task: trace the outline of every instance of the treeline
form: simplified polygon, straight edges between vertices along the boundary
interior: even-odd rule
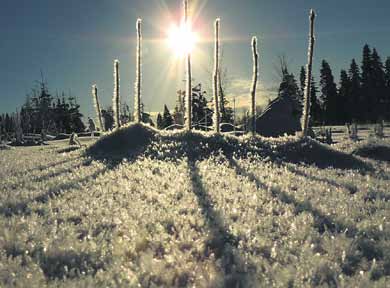
[[[352,122],[363,123],[373,123],[385,120],[390,121],[390,57],[383,63],[380,56],[375,48],[371,49],[368,44],[363,47],[363,54],[360,67],[353,58],[348,69],[341,70],[339,84],[336,84],[330,64],[324,59],[321,64],[319,86],[319,88],[313,78],[311,101],[311,120],[312,124],[317,125],[323,124],[330,125],[341,125]],[[300,76],[300,85],[298,95],[302,97],[305,86],[305,70],[302,66]]]
[[[109,106],[105,109],[101,109],[102,122],[104,131],[110,131],[114,129],[115,128],[114,113],[112,106]],[[130,108],[127,103],[122,103],[120,106],[120,114],[119,112],[120,121],[121,125],[124,125],[130,122],[134,122],[134,117],[133,112],[132,114]],[[145,123],[149,124],[154,127],[155,125],[152,120],[150,114],[145,112],[144,109],[144,105],[142,102],[140,106],[141,112],[141,119],[143,123]]]
[[[192,125],[195,129],[204,130],[209,130],[213,123],[213,114],[214,112],[212,102],[206,98],[207,94],[202,88],[201,82],[192,88]],[[164,109],[162,113],[158,113],[157,118],[157,129],[165,129],[174,125],[183,126],[185,122],[185,91],[179,90],[177,93],[177,101],[172,113],[168,109],[167,105],[164,105]],[[225,90],[222,84],[220,84],[219,91],[221,107],[220,106],[221,124],[228,123],[233,125],[233,108],[228,107],[229,103],[225,96]]]
[[[0,116],[0,131],[2,135],[18,133],[28,134],[26,133],[40,134],[45,133],[55,135],[63,133],[81,132],[85,130],[85,126],[81,119],[84,116],[79,112],[80,107],[77,103],[76,98],[64,93],[60,96],[53,97],[49,92],[46,84],[43,81],[39,83],[39,87],[33,88],[31,94],[27,95],[26,100],[20,110],[11,114],[4,114]]]
[[[312,77],[310,100],[311,104],[310,115],[310,125],[314,126],[323,125],[343,125],[347,123],[375,123],[384,120],[390,121],[390,57],[383,63],[380,56],[375,48],[371,49],[368,44],[363,47],[363,55],[360,66],[354,58],[351,62],[349,68],[341,70],[339,83],[337,85],[330,65],[325,59],[321,63],[319,83]],[[281,82],[279,88],[278,97],[290,96],[298,100],[294,110],[297,118],[301,116],[306,73],[305,68],[301,67],[298,83],[294,74],[289,72],[286,59],[281,58],[280,69]],[[201,83],[193,88],[192,96],[193,100],[193,125],[198,129],[205,130],[213,125],[212,121],[213,110],[212,103],[206,99],[206,92],[202,91]],[[162,130],[173,125],[183,126],[185,112],[184,91],[178,91],[178,100],[172,112],[164,104],[164,111],[157,116],[157,127]],[[221,104],[221,122],[239,125],[246,124],[248,116],[236,117],[236,121],[233,120],[234,113],[225,97],[225,88],[220,85]]]

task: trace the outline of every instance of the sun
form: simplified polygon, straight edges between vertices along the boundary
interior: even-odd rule
[[[180,58],[192,52],[198,40],[196,33],[194,33],[189,25],[185,25],[185,23],[181,23],[180,26],[175,25],[171,25],[170,29],[168,31],[168,37],[167,39],[168,45],[174,52],[176,57]]]

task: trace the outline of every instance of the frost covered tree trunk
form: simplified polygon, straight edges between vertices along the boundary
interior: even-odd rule
[[[302,133],[303,137],[307,137],[308,133],[309,124],[310,116],[310,97],[311,93],[312,67],[314,47],[315,40],[314,35],[314,26],[315,14],[312,9],[310,12],[310,32],[309,37],[308,58],[308,62],[306,72],[305,88],[304,97],[304,104],[302,117],[301,122]]]
[[[219,80],[220,82],[219,74],[219,70],[220,50],[219,37],[220,23],[220,19],[218,18],[215,22],[215,45],[214,64],[213,83],[214,105],[214,120],[213,118],[214,126],[214,131],[217,133],[221,132],[220,131],[220,115],[219,102],[218,104],[219,98]]]
[[[94,105],[96,113],[97,121],[100,131],[104,131],[103,123],[102,118],[100,106],[100,103],[98,97],[98,90],[97,85],[93,85],[92,88],[92,93]]]
[[[253,63],[253,75],[251,93],[251,128],[252,134],[256,134],[256,93],[258,77],[258,57],[259,59],[257,48],[257,37],[253,37],[252,40]]]
[[[191,54],[190,51],[187,51],[186,58],[186,111],[186,121],[185,126],[187,130],[191,130],[192,128],[192,82],[191,84],[192,78],[191,58]],[[188,0],[184,0],[184,24],[187,30],[189,28],[188,13]]]
[[[119,66],[119,61],[115,59],[114,64],[114,84],[113,103],[114,122],[115,128],[120,128],[120,85]]]
[[[142,58],[142,32],[141,28],[142,20],[138,18],[136,26],[137,30],[137,45],[136,66],[136,79],[135,86],[134,113],[134,119],[136,123],[140,123],[142,118],[141,115],[141,93],[142,71],[141,64]]]

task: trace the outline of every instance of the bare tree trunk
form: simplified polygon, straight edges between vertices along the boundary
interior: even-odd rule
[[[191,130],[192,128],[192,82],[191,84],[192,78],[191,59],[191,55],[190,51],[187,51],[186,60],[186,107],[186,123],[185,125],[187,130]],[[189,26],[188,19],[188,0],[184,0],[184,22],[187,28]]]
[[[103,123],[102,118],[100,106],[100,103],[98,97],[98,90],[97,85],[93,85],[92,88],[92,93],[94,104],[95,110],[96,112],[97,122],[99,126],[100,131],[104,131]]]
[[[119,61],[115,59],[114,64],[114,85],[113,104],[113,110],[114,114],[115,128],[120,128],[121,124],[120,123],[120,86],[119,65]]]
[[[258,57],[259,59],[257,48],[257,37],[253,37],[252,40],[253,63],[253,76],[251,92],[251,127],[253,136],[256,132],[256,93],[258,77]]]
[[[136,28],[137,26],[137,43],[136,76],[135,89],[134,114],[134,118],[136,123],[140,123],[142,119],[141,114],[141,93],[142,71],[142,66],[141,68],[142,62],[142,32],[141,28],[142,20],[138,18]]]
[[[311,87],[312,71],[312,67],[314,47],[315,40],[314,35],[314,26],[315,14],[312,9],[310,12],[310,31],[309,38],[308,57],[308,61],[306,75],[305,86],[304,101],[304,105],[301,123],[302,127],[302,133],[303,137],[307,137],[308,133],[309,124],[310,116],[310,101]]]
[[[219,74],[220,46],[219,41],[220,19],[216,19],[215,24],[215,44],[214,65],[213,83],[214,105],[214,130],[216,133],[220,133],[220,112],[218,100],[219,100],[219,80],[220,82]]]

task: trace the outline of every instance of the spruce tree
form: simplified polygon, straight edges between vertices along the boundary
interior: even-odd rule
[[[385,103],[386,111],[385,118],[386,120],[390,120],[390,57],[388,57],[385,63],[385,86],[386,84],[385,93]]]
[[[163,119],[160,113],[158,113],[157,118],[157,128],[161,130],[162,129],[166,127],[163,127]]]
[[[320,124],[321,122],[321,108],[318,97],[317,98],[318,89],[315,82],[314,77],[312,77],[310,93],[311,94],[310,97],[311,106],[310,113],[310,122],[311,126]]]
[[[299,97],[300,89],[298,86],[297,82],[293,73],[289,73],[287,65],[285,63],[281,63],[281,68],[282,78],[281,83],[279,87],[278,93],[278,97],[282,98],[287,97],[291,98],[294,106],[293,108],[293,112],[292,113],[294,117],[296,117],[300,118],[302,114],[302,104],[299,100]]]
[[[340,109],[339,108],[338,95],[337,91],[337,87],[335,83],[331,68],[329,64],[326,60],[323,60],[321,65],[320,76],[321,98],[323,105],[323,113],[324,111],[323,119],[326,124],[336,124],[340,123],[339,114]]]
[[[384,66],[378,53],[374,47],[371,59],[372,75],[372,82],[373,86],[371,90],[374,98],[373,101],[374,101],[373,106],[371,110],[372,114],[370,114],[370,121],[377,121],[383,118],[386,111],[385,109],[386,87],[386,82],[385,77]]]
[[[361,92],[361,80],[360,71],[359,67],[354,59],[352,59],[349,71],[348,70],[348,75],[350,82],[350,87],[349,94],[347,100],[347,105],[350,112],[350,121],[352,122],[357,121],[362,119],[362,112],[363,112]]]
[[[390,88],[390,57],[388,57],[386,61],[384,66],[385,72],[385,84],[387,88]]]
[[[368,121],[373,113],[372,110],[375,104],[375,95],[373,95],[373,80],[372,57],[372,53],[370,47],[366,44],[363,49],[362,65],[361,67],[362,71],[361,78],[361,103],[360,107],[361,119],[364,121]]]
[[[193,126],[198,128],[199,129],[207,129],[203,126],[209,126],[213,125],[213,114],[215,110],[215,109],[211,110],[211,109],[207,107],[207,102],[208,104],[206,97],[205,98],[206,93],[202,88],[202,86],[200,82],[199,84],[192,88],[192,106],[193,122]]]
[[[4,116],[2,115],[0,115],[0,144],[2,143],[4,131]]]
[[[283,71],[282,81],[279,87],[278,93],[279,97],[284,97],[287,95],[294,98],[295,100],[299,99],[299,93],[300,90],[298,86],[297,82],[293,73],[288,73],[290,72],[286,69],[287,70]]]
[[[299,78],[299,83],[300,85],[297,97],[299,102],[299,111],[303,111],[303,107],[304,97],[306,83],[306,70],[304,66],[302,66],[300,71]],[[310,114],[311,116],[311,113]],[[310,122],[311,124],[311,121]]]
[[[299,81],[300,79],[300,96],[303,100],[304,91],[305,89],[306,75],[306,71],[304,66],[301,66]]]
[[[104,120],[104,131],[111,131],[114,127],[114,115],[112,107],[111,106],[106,110],[102,110],[101,113]]]
[[[163,128],[166,128],[172,125],[173,125],[173,119],[167,106],[165,104],[164,106],[164,110],[162,120]]]
[[[339,88],[338,92],[339,96],[340,114],[340,121],[341,119],[344,123],[346,122],[350,122],[351,120],[351,113],[349,105],[350,92],[351,82],[346,71],[345,70],[341,70],[340,77]]]

